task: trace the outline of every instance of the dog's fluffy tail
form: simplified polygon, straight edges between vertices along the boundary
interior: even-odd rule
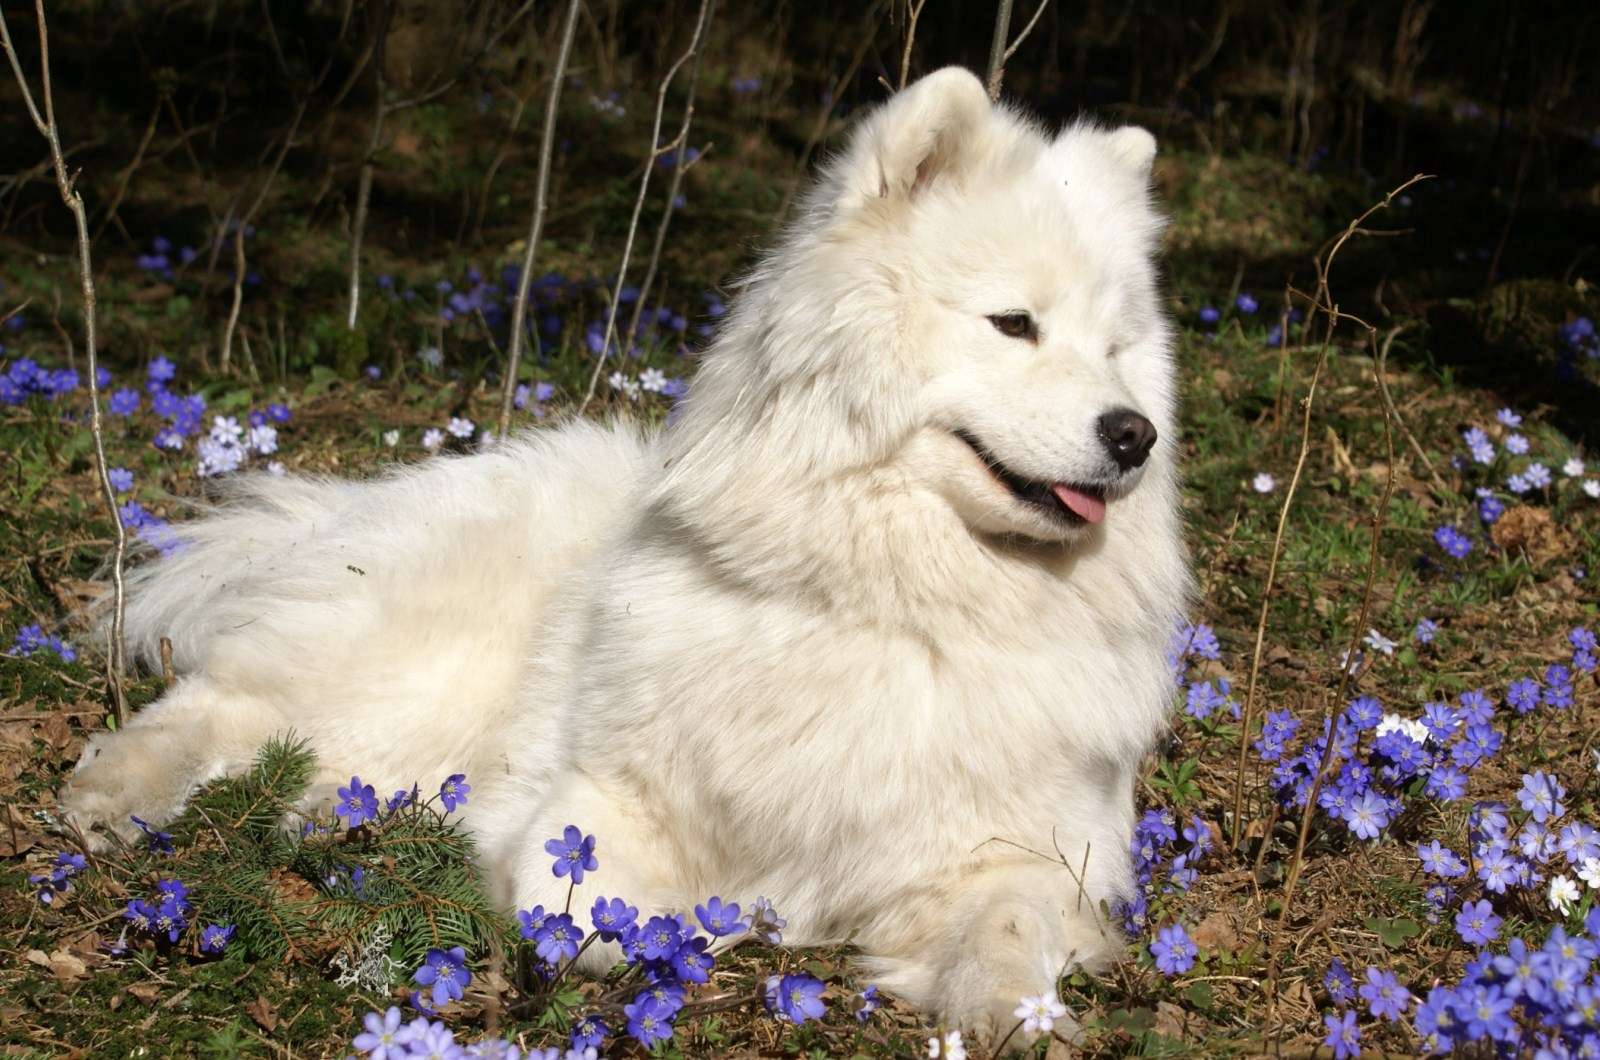
[[[139,566],[128,576],[125,633],[130,655],[155,666],[162,638],[170,638],[179,670],[217,666],[219,654],[237,664],[249,655],[259,664],[302,663],[328,652],[329,639],[370,638],[387,632],[380,612],[412,611],[407,650],[424,650],[430,618],[442,624],[495,605],[505,592],[520,594],[515,606],[536,610],[539,596],[613,530],[649,459],[649,445],[632,430],[575,422],[563,428],[531,432],[484,453],[458,458],[435,458],[364,483],[307,477],[242,476],[228,485],[223,501],[202,510],[202,517],[174,524],[170,554]],[[101,626],[110,619],[103,600]]]

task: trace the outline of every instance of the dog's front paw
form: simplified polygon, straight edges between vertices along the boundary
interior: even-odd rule
[[[189,778],[169,762],[164,762],[143,732],[132,730],[120,733],[101,732],[92,737],[58,797],[60,813],[67,828],[81,835],[92,851],[109,847],[113,836],[129,842],[140,833],[132,817],[137,816],[153,826],[169,821],[181,812],[191,786]]]

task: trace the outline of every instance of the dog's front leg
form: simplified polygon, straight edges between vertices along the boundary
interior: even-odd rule
[[[1055,996],[1059,977],[1073,969],[1102,967],[1120,952],[1124,944],[1118,928],[1110,922],[1095,889],[1081,885],[1073,869],[1041,860],[992,862],[958,875],[914,905],[917,911],[889,946],[900,953],[875,955],[867,961],[886,987],[939,1014],[946,1029],[960,1029],[973,1040],[992,1047],[1019,1022],[1014,1013],[1023,997]],[[1068,1036],[1076,1026],[1062,1022],[1056,1032]],[[1011,1044],[1023,1045],[1026,1036],[1018,1031]]]

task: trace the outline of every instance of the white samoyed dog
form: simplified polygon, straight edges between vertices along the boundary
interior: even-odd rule
[[[169,636],[182,677],[120,732],[94,738],[61,798],[80,827],[125,828],[129,813],[168,820],[200,783],[246,769],[267,738],[292,729],[317,752],[322,800],[356,771],[384,792],[465,772],[474,792],[465,813],[495,895],[507,908],[562,905],[568,881],[553,877],[543,843],[572,822],[597,836],[604,869],[578,887],[573,909],[604,891],[651,911],[684,910],[712,895],[772,900],[794,945],[853,942],[872,980],[951,1026],[1004,1034],[1020,996],[1052,992],[1064,970],[1106,962],[1123,947],[1106,909],[1129,891],[1136,766],[1165,725],[1174,687],[1164,655],[1191,588],[1180,524],[1173,366],[1153,261],[1162,222],[1151,200],[1152,135],[1076,124],[1055,136],[989,98],[971,72],[951,68],[927,76],[866,116],[810,193],[798,220],[747,280],[692,384],[680,418],[657,434],[576,422],[369,481],[244,479],[233,502],[179,530],[187,548],[133,574],[126,622],[130,644],[148,661]],[[592,947],[585,959],[597,969],[617,959],[615,947]]]

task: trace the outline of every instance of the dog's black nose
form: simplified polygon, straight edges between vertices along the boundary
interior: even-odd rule
[[[1143,465],[1157,439],[1157,432],[1153,424],[1144,416],[1128,408],[1119,408],[1102,415],[1098,422],[1100,438],[1109,454],[1123,472]]]

